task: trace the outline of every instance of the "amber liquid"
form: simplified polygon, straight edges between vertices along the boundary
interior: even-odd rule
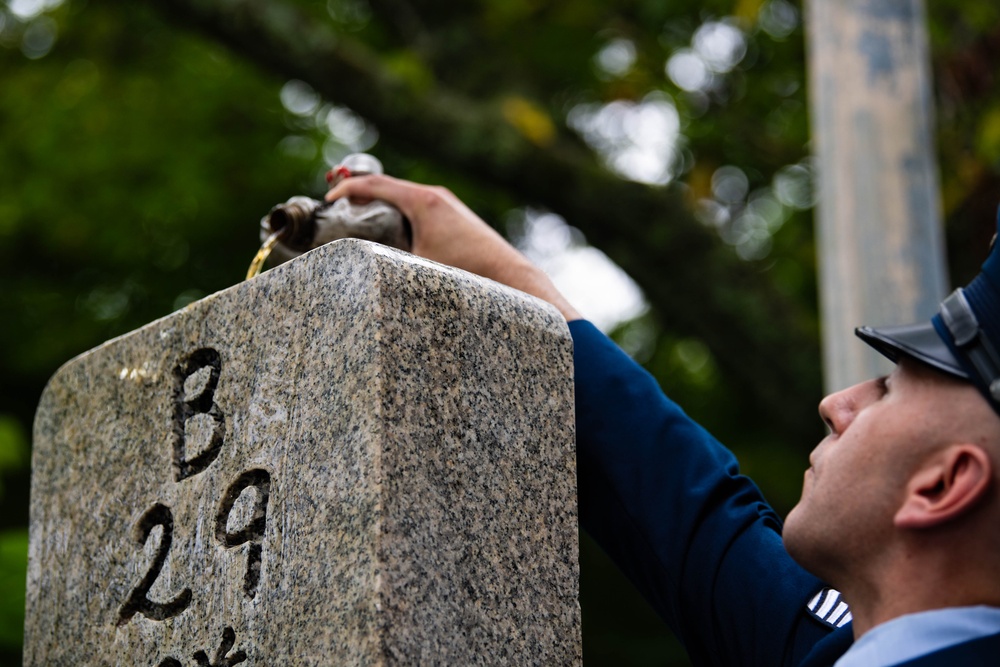
[[[252,279],[261,273],[264,263],[280,239],[284,230],[280,230],[271,234],[264,242],[251,263],[246,276],[246,280]]]

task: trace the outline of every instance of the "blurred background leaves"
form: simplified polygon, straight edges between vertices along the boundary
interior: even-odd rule
[[[47,378],[71,357],[240,280],[257,247],[257,222],[272,205],[296,194],[321,195],[325,169],[351,151],[371,151],[397,176],[447,185],[547,269],[581,308],[654,373],[668,393],[730,445],[781,512],[797,500],[806,454],[823,431],[813,409],[820,395],[812,215],[814,200],[809,142],[801,4],[787,0],[475,0],[459,3],[436,0],[271,0],[112,2],[77,0],[1,0],[0,5],[0,356],[0,494],[0,660],[13,665],[20,654],[27,525],[29,436],[35,404]],[[1000,7],[970,0],[943,0],[929,5],[941,172],[950,266],[954,282],[967,281],[985,255],[1000,190]],[[584,655],[589,665],[684,665],[687,659],[666,630],[590,540],[583,540]]]

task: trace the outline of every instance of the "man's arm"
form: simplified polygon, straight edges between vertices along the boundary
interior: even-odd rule
[[[655,380],[588,322],[569,323],[574,340],[579,495],[581,523],[683,641],[695,665],[798,665],[811,648],[833,630],[807,615],[806,604],[823,584],[792,561],[782,545],[779,520],[750,479],[740,475],[734,456],[663,394]]]

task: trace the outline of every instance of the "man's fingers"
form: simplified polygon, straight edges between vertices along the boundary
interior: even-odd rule
[[[405,196],[406,186],[402,181],[383,175],[364,175],[343,179],[325,195],[326,202],[346,197],[353,199],[381,199],[402,208],[403,200]]]
[[[345,197],[354,197],[361,196],[361,190],[370,189],[370,184],[366,183],[371,177],[353,177],[340,180],[325,196],[325,201],[333,201]]]

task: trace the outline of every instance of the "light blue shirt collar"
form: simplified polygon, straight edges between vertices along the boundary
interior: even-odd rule
[[[980,606],[934,610],[906,615],[888,621],[873,628],[856,641],[848,651],[835,663],[834,667],[890,667],[956,644],[1000,632],[1000,608]]]

